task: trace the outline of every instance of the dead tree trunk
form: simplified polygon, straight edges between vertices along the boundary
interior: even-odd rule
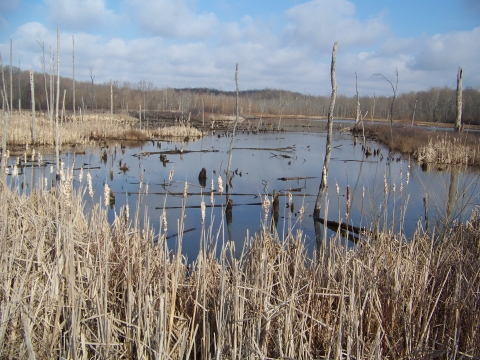
[[[73,94],[72,100],[73,104],[73,114],[74,120],[76,116],[75,99],[75,84],[74,57],[74,37],[72,34],[72,82],[73,90],[72,88]]]
[[[111,98],[111,124],[113,124],[113,90],[112,81],[110,78],[110,82]]]
[[[418,98],[415,99],[415,100],[413,112],[412,116],[412,120],[411,124],[412,128],[414,126],[414,122],[416,109]]]
[[[59,148],[60,144],[59,143],[59,128],[58,124],[59,120],[59,108],[60,86],[59,88],[60,80],[60,32],[57,28],[57,79],[56,98],[56,102],[55,125],[55,140],[56,162],[56,180],[58,181],[60,178],[60,169]]]
[[[357,99],[356,110],[355,125],[355,129],[358,125],[360,120],[360,104],[358,88],[358,77],[357,72],[355,72],[356,78],[356,91]]]
[[[314,217],[318,217],[320,213],[321,205],[322,202],[328,189],[327,185],[327,181],[329,165],[331,154],[331,147],[333,127],[333,113],[335,104],[337,89],[335,74],[336,60],[336,55],[338,43],[335,42],[332,53],[331,72],[331,82],[332,90],[329,110],[327,123],[328,131],[327,136],[326,151],[319,190],[316,201],[315,206],[314,213]]]
[[[234,124],[232,132],[232,136],[229,151],[229,157],[226,177],[227,175],[226,183],[227,189],[226,194],[227,198],[227,202],[228,204],[229,194],[229,188],[231,185],[230,171],[231,165],[233,147],[233,143],[235,138],[235,134],[236,128],[238,121],[238,67],[238,62],[236,65],[235,77],[236,87],[236,115]]]
[[[35,105],[34,86],[34,73],[32,69],[30,71],[30,77],[31,97],[31,114],[32,118],[31,131],[32,144],[36,143],[35,142]]]
[[[3,105],[2,107],[4,115],[4,121],[2,141],[2,151],[1,160],[3,175],[6,164],[6,147],[7,129],[9,113],[9,106],[8,101],[5,84],[4,71],[1,55],[0,53],[0,65],[2,81],[2,101]],[[4,109],[6,105],[7,109]]]
[[[455,126],[455,131],[461,131],[462,129],[462,90],[463,70],[461,66],[460,66],[458,70],[457,79],[457,89],[456,98],[457,108]]]
[[[10,39],[10,108],[13,113],[13,72],[12,53],[12,39]]]

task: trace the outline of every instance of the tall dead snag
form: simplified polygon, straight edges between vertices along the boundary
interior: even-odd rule
[[[12,112],[13,110],[13,71],[12,54],[12,47],[13,47],[12,43],[12,39],[10,39],[10,80],[10,108]]]
[[[229,159],[227,169],[227,177],[226,181],[227,189],[226,194],[227,198],[227,202],[228,202],[229,196],[229,188],[231,185],[230,171],[231,165],[232,156],[233,144],[235,138],[235,134],[236,128],[238,121],[238,114],[239,116],[238,107],[238,62],[236,65],[235,77],[236,87],[236,115],[234,124],[232,132],[232,136],[229,151]]]
[[[395,102],[397,93],[398,83],[398,69],[396,69],[396,82],[395,87],[391,80],[387,79],[384,75],[380,74],[374,74],[374,76],[380,76],[384,79],[391,85],[393,94],[392,99],[390,103],[390,108],[389,113],[390,123],[391,141],[393,141],[393,126],[394,106]]]
[[[0,54],[0,67],[2,82],[2,102],[3,106],[2,107],[4,115],[4,121],[2,141],[2,153],[1,157],[2,171],[4,171],[6,164],[6,149],[7,129],[9,113],[9,105],[6,90],[4,74],[4,70],[2,61],[1,52]],[[8,109],[5,109],[5,105],[6,107]]]
[[[111,124],[113,124],[113,90],[112,81],[110,78],[110,83],[111,99]]]
[[[327,123],[328,130],[327,135],[326,151],[324,161],[321,180],[319,190],[316,201],[315,206],[314,213],[314,217],[319,217],[320,214],[321,204],[326,193],[328,189],[327,186],[327,181],[329,165],[331,154],[331,147],[333,127],[333,113],[335,104],[337,89],[335,75],[336,59],[336,55],[338,43],[335,42],[332,53],[331,72],[331,82],[332,90]]]
[[[30,78],[31,98],[31,114],[32,118],[31,131],[32,144],[34,144],[35,140],[35,105],[34,86],[34,73],[32,69],[30,71]]]
[[[358,125],[360,120],[360,104],[358,88],[358,77],[357,72],[355,72],[356,78],[356,91],[357,99],[356,110],[355,125],[355,129]]]
[[[60,144],[59,143],[59,129],[58,124],[59,112],[60,82],[60,32],[57,27],[57,76],[56,101],[55,124],[55,140],[56,162],[56,176],[57,182],[60,178],[60,167],[59,148]]]
[[[461,131],[462,127],[462,121],[461,123],[462,113],[462,89],[463,71],[461,65],[458,70],[457,79],[457,90],[456,97],[457,109],[455,125],[455,131]]]
[[[75,102],[75,80],[74,61],[74,37],[72,34],[72,82],[73,90],[72,88],[73,94],[72,98],[73,106],[73,114],[74,120],[76,115]]]

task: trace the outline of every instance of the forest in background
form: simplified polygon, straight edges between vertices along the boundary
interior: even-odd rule
[[[235,91],[226,91],[203,88],[189,88],[177,89],[168,87],[160,88],[149,82],[143,80],[136,83],[113,81],[113,111],[138,111],[141,105],[142,110],[176,111],[198,119],[203,113],[224,114],[235,114]],[[283,90],[267,89],[239,91],[239,113],[245,116],[280,115],[327,117],[330,95],[316,96]],[[424,91],[396,94],[393,120],[411,120],[414,115],[414,121],[454,123],[456,115],[456,89],[435,87]],[[82,108],[82,112],[95,111],[110,111],[110,83],[97,84],[91,72],[91,81],[75,81],[75,109]],[[14,110],[18,110],[20,106],[24,110],[30,109],[30,88],[29,71],[21,71],[18,67],[12,66],[12,99],[10,99],[10,69],[8,65],[3,68],[5,76],[5,89]],[[365,119],[384,119],[388,117],[392,96],[360,96],[360,107]],[[463,91],[463,105],[462,120],[464,124],[480,125],[480,90],[466,87]],[[47,112],[47,93],[50,94],[50,75],[36,72],[34,76],[35,107],[37,111]],[[355,118],[357,100],[356,96],[337,95],[334,118]],[[65,89],[65,111],[73,111],[73,82],[71,78],[60,77],[60,108],[63,102],[63,94]]]

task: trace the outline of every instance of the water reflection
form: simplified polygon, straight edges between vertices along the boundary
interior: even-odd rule
[[[469,217],[472,207],[479,204],[478,173],[464,168],[440,171],[421,167],[371,141],[356,140],[350,134],[338,132],[334,134],[328,182],[328,193],[321,211],[321,218],[339,223],[346,223],[347,186],[351,187],[351,209],[348,216],[348,224],[356,227],[401,230],[409,237],[419,222],[425,227],[426,213],[431,222],[437,217],[448,222],[463,221]],[[283,132],[281,133],[237,134],[233,146],[231,182],[227,196],[220,196],[218,189],[213,189],[214,206],[207,207],[205,227],[216,241],[232,241],[237,249],[241,249],[246,236],[252,236],[262,226],[263,212],[260,197],[267,193],[272,204],[267,227],[281,237],[293,227],[303,229],[310,250],[325,242],[337,229],[308,217],[312,214],[320,181],[326,137],[326,133]],[[169,228],[167,236],[177,233],[181,214],[184,183],[188,182],[188,195],[183,219],[185,229],[195,229],[183,235],[183,250],[190,260],[195,258],[199,248],[202,227],[200,204],[203,196],[210,196],[212,191],[210,181],[221,174],[226,184],[225,171],[231,137],[208,136],[193,142],[158,142],[110,144],[108,148],[94,147],[81,154],[64,151],[62,159],[67,169],[74,162],[74,187],[85,186],[85,175],[80,183],[78,176],[81,168],[91,174],[95,202],[103,198],[104,184],[108,184],[114,195],[108,211],[110,219],[120,212],[120,207],[127,205],[135,210],[139,194],[143,192],[138,218],[142,220],[146,214],[158,233],[160,226],[160,218],[165,207]],[[52,187],[55,177],[49,166],[55,162],[52,155],[43,154],[43,164],[23,162],[16,177],[9,175],[8,180],[11,187],[27,193],[32,186]],[[365,148],[380,149],[369,157],[365,156]],[[306,214],[301,222],[298,211],[304,205]],[[11,168],[16,162],[16,157],[8,160]],[[144,194],[147,182],[149,186],[148,195]],[[169,179],[170,172],[174,172],[173,179]],[[168,241],[175,242],[175,236]]]

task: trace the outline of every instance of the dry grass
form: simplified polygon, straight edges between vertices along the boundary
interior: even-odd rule
[[[365,134],[383,143],[394,151],[412,155],[415,159],[422,163],[456,165],[454,164],[473,165],[480,166],[480,144],[478,135],[470,133],[455,133],[443,131],[441,133],[417,127],[395,127],[393,131],[393,142],[392,140],[389,126],[383,125],[365,125]],[[356,132],[361,134],[361,129],[357,129]]]
[[[89,145],[98,140],[116,139],[120,140],[143,140],[152,139],[154,136],[162,138],[180,137],[183,138],[187,136],[196,137],[202,136],[201,132],[193,127],[185,126],[175,126],[163,128],[143,130],[137,130],[138,119],[131,117],[126,114],[114,114],[113,119],[108,115],[90,115],[78,116],[74,119],[68,116],[68,120],[59,126],[60,132],[60,141],[62,145]],[[30,130],[31,124],[31,116],[25,112],[20,115],[16,112],[9,118],[7,144],[12,151],[15,146],[20,146],[24,147],[26,143],[37,146],[54,146],[55,142],[55,120],[51,126],[50,121],[47,115],[37,114],[36,119],[36,138],[33,143]],[[2,115],[0,121],[0,125],[3,129],[3,123],[4,119]]]
[[[0,181],[0,202],[10,204],[0,209],[0,350],[2,358],[160,358],[164,359],[201,358],[227,358],[231,359],[284,358],[308,359],[315,358],[474,358],[480,356],[480,296],[480,225],[478,212],[464,225],[459,225],[440,239],[418,231],[409,242],[399,235],[379,232],[375,239],[366,237],[355,249],[346,249],[334,240],[319,250],[312,259],[308,258],[301,232],[279,239],[268,231],[269,225],[246,242],[244,249],[236,252],[227,241],[218,259],[214,254],[219,237],[211,227],[202,229],[201,250],[193,263],[188,264],[181,254],[182,236],[176,243],[177,252],[168,249],[164,232],[155,235],[147,222],[141,226],[136,215],[123,207],[110,225],[103,204],[93,204],[91,213],[84,210],[84,203],[92,199],[82,189],[72,192],[69,171],[53,191],[37,189],[27,198]]]

